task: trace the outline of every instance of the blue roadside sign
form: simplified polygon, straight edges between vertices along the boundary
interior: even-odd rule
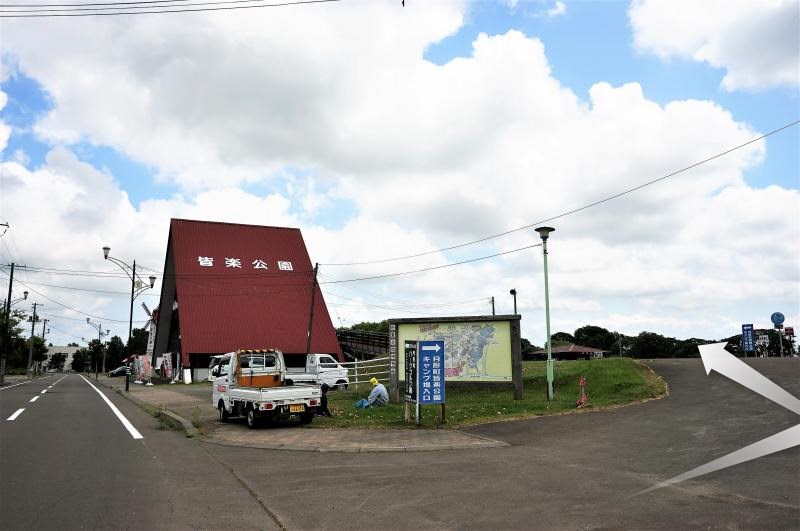
[[[753,324],[742,324],[742,340],[743,348],[745,352],[755,352],[755,341]]]
[[[444,341],[419,341],[419,364],[417,368],[418,381],[417,394],[419,404],[434,404],[445,403],[445,358]]]
[[[785,320],[785,316],[780,312],[774,312],[771,316],[771,320],[774,325],[779,325],[783,324]]]

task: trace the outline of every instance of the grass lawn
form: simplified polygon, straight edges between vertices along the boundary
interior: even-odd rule
[[[589,407],[601,407],[638,401],[663,395],[666,391],[664,383],[645,366],[630,358],[609,358],[600,360],[555,362],[554,379],[555,399],[549,402],[546,397],[546,383],[545,362],[523,362],[524,400],[514,401],[512,389],[499,390],[481,386],[446,389],[446,425],[440,426],[438,419],[440,409],[439,405],[422,407],[422,428],[445,427],[454,428],[498,420],[529,417],[575,411],[579,392],[578,381],[581,375],[586,377],[586,390],[589,400]],[[404,424],[403,419],[403,404],[397,404],[379,408],[355,409],[352,404],[369,394],[370,384],[361,384],[356,391],[353,385],[346,391],[328,391],[329,407],[334,416],[330,418],[317,417],[310,427],[414,428],[414,424]]]

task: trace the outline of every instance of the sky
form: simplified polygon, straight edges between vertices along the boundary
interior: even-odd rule
[[[301,228],[312,262],[320,262],[320,283],[335,326],[393,318],[491,314],[491,296],[498,314],[513,313],[512,289],[516,289],[523,336],[539,346],[545,342],[544,263],[536,225],[555,227],[547,243],[552,332],[593,324],[627,335],[648,331],[679,338],[722,338],[740,333],[743,322],[769,328],[772,312],[784,312],[787,325],[800,324],[800,2],[796,0],[603,1],[388,1],[346,1],[213,12],[47,18],[0,18],[0,224],[0,289],[6,298],[10,262],[29,266],[16,269],[12,300],[31,293],[14,307],[29,310],[35,301],[48,324],[47,341],[59,345],[98,337],[85,318],[126,339],[131,281],[101,254],[107,244],[112,256],[158,277],[154,289],[140,293],[134,307],[134,327],[148,320],[141,303],[157,306],[171,217]]]

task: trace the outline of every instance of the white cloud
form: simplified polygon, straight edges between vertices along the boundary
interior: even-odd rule
[[[557,0],[552,8],[550,8],[547,12],[548,17],[553,18],[566,14],[566,6],[564,2],[560,0]]]
[[[4,122],[0,121],[0,152],[4,151],[8,143],[9,138],[11,133],[11,127]],[[7,94],[0,90],[0,112],[4,109],[7,104],[8,100]],[[2,74],[0,71],[0,79],[2,79]]]
[[[667,0],[633,0],[629,14],[634,33],[634,45],[640,52],[655,54],[663,59],[674,57],[694,60],[727,70],[721,86],[726,90],[756,90],[774,86],[800,86],[800,3],[796,0],[709,0],[676,6],[675,2]]]

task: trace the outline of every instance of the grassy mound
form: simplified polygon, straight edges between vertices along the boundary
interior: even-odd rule
[[[579,392],[578,380],[583,375],[586,379],[586,390],[589,400],[589,407],[601,407],[638,401],[663,395],[666,391],[665,385],[650,369],[638,362],[625,357],[586,361],[563,361],[555,363],[554,378],[555,399],[547,401],[545,362],[523,362],[524,400],[514,400],[512,390],[477,384],[470,386],[448,386],[446,390],[446,427],[453,428],[493,421],[562,413],[575,410]],[[332,391],[328,393],[330,409],[334,416],[330,418],[316,418],[311,427],[357,427],[384,428],[415,427],[403,422],[403,404],[360,410],[352,407],[355,402],[369,394],[370,384],[361,384],[357,391],[352,385],[347,391]],[[440,406],[422,406],[422,427],[439,427],[438,419]]]

